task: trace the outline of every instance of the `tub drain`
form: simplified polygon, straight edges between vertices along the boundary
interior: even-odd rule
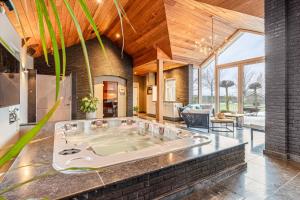
[[[81,150],[80,149],[76,149],[72,148],[73,149],[66,149],[59,152],[60,155],[72,155],[80,152]]]

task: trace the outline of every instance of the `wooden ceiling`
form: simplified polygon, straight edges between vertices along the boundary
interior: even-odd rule
[[[202,3],[206,3],[211,5],[216,6],[230,10],[231,10],[246,14],[262,18],[264,17],[264,0],[194,0]]]
[[[165,0],[165,4],[172,54],[172,59],[177,60],[184,61],[188,63],[192,63],[198,65],[207,58],[209,53],[201,48],[200,45],[210,47],[212,46],[216,49],[221,46],[223,42],[229,38],[237,29],[244,29],[261,32],[264,32],[264,20],[260,18],[225,9],[207,4],[189,0]]]
[[[34,56],[36,57],[42,55],[42,48],[40,40],[40,36],[38,26],[38,19],[35,6],[35,0],[13,0],[14,4],[20,15],[21,21],[25,30],[25,36],[29,41],[29,46],[35,50]],[[95,0],[86,1],[91,13],[95,20],[101,33],[107,31],[110,26],[113,22],[118,16],[112,0],[102,0],[100,4]],[[79,43],[79,38],[76,29],[68,12],[62,0],[54,0],[57,6],[59,14],[61,19],[65,40],[66,46],[68,47],[73,45]],[[96,37],[89,25],[88,21],[84,15],[77,0],[69,0],[70,5],[75,12],[76,16],[79,21],[84,36],[87,40]],[[23,36],[21,29],[16,19],[14,12],[7,12],[7,14],[12,24],[13,24],[20,35]],[[54,16],[52,12],[49,12],[51,21],[54,26],[58,38],[58,29],[54,19]],[[48,42],[47,42],[49,50],[51,50],[51,46],[49,36],[46,31],[46,37],[48,38]],[[120,0],[123,6],[128,3],[128,0]],[[49,9],[49,2],[46,0],[46,3]]]
[[[155,59],[162,58],[169,61],[165,63],[166,69],[182,66],[186,63],[198,64],[204,61],[208,55],[200,51],[199,44],[204,45],[211,45],[212,17],[214,20],[214,48],[218,48],[231,35],[238,29],[244,29],[263,32],[264,28],[263,11],[263,0],[166,0],[120,0],[126,12],[128,17],[136,32],[134,32],[128,23],[124,21],[125,48],[125,52],[132,56],[134,60],[134,71],[139,74],[143,74],[154,69],[153,64]],[[122,45],[122,38],[117,36],[121,34],[120,23],[117,13],[112,0],[102,0],[100,4],[95,0],[87,0],[87,4],[96,22],[101,33],[108,37],[121,47]],[[38,23],[34,0],[13,0],[14,3],[20,14],[22,23],[25,28],[25,37],[29,39],[30,48],[34,56],[41,56],[42,50],[38,27]],[[63,0],[55,0],[62,21],[64,34],[66,42],[66,46],[71,46],[80,42],[74,25],[63,3]],[[78,19],[86,40],[96,37],[95,36],[78,3],[77,0],[68,0],[75,12]],[[10,20],[20,35],[23,35],[15,17],[13,12],[7,12]],[[55,27],[58,36],[58,29],[55,23],[53,13],[50,12],[50,17]],[[47,33],[48,43],[48,48],[51,52],[51,43]]]

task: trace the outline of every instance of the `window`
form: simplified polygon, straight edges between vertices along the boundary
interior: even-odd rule
[[[244,73],[243,96],[243,110],[245,115],[244,120],[244,124],[248,125],[252,124],[261,125],[263,126],[265,122],[265,63],[256,63],[258,64],[245,65],[244,68]]]
[[[237,67],[234,67],[230,68],[220,69],[220,80],[219,84],[220,92],[220,111],[223,112],[237,112],[238,110],[238,99],[237,101],[238,93],[238,69]]]
[[[218,64],[222,64],[229,63],[237,61],[249,59],[257,57],[261,57],[265,55],[265,38],[263,35],[259,35],[250,33],[243,33],[239,35],[239,36],[232,44],[219,55],[218,60]]]
[[[176,101],[176,80],[174,79],[166,79],[165,82],[165,101]]]
[[[202,99],[202,103],[205,104],[214,104],[215,86],[215,80],[214,76],[215,72],[215,63],[213,59],[208,65],[203,68],[201,73]]]

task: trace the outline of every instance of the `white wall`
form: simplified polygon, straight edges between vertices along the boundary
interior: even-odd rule
[[[0,128],[1,126],[0,133],[0,149],[4,146],[15,142],[15,137],[19,136],[18,135],[19,128],[19,124],[20,123],[16,122],[10,125],[9,122],[9,110],[14,108],[15,107],[19,108],[18,104],[17,106],[6,107],[4,108],[0,108]]]
[[[17,105],[20,110],[19,115],[20,121],[9,126],[9,107],[0,108],[0,149],[13,138],[17,135],[19,128],[19,123],[27,123],[27,117],[28,87],[27,74],[24,72],[20,72],[20,105]],[[10,23],[6,15],[0,14],[0,35],[3,40],[13,49],[15,53],[15,57],[19,60],[22,65],[28,69],[33,69],[33,58],[22,53],[21,46],[21,38]]]

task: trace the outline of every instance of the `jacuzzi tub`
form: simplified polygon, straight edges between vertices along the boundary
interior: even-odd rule
[[[74,173],[74,171],[63,170],[70,168],[98,168],[155,156],[162,154],[209,143],[210,139],[204,136],[200,136],[194,137],[190,132],[164,125],[137,118],[113,118],[111,119],[105,119],[90,121],[86,120],[82,121],[76,121],[60,122],[55,125],[53,160],[53,167],[57,170],[67,173]]]

